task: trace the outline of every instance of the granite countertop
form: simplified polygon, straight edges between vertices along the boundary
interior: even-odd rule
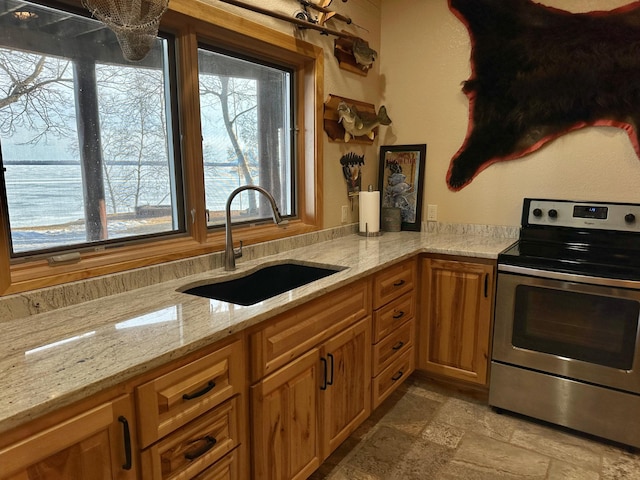
[[[348,236],[249,261],[238,260],[236,272],[226,272],[221,268],[44,313],[0,323],[0,369],[3,373],[0,383],[0,433],[59,408],[120,383],[334,290],[419,253],[436,253],[495,259],[500,252],[513,243],[515,239],[454,234],[407,232],[387,233],[379,237]],[[178,292],[184,286],[229,277],[240,276],[263,265],[279,262],[286,259],[298,262],[347,267],[337,273],[251,306],[240,306]]]

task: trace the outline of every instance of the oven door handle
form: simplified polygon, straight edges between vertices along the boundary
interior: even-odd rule
[[[561,272],[538,269],[511,265],[498,264],[498,272],[512,273],[556,280],[612,287],[635,289],[636,290],[640,289],[640,281],[627,280],[576,274]]]

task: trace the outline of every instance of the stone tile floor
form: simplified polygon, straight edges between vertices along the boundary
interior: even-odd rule
[[[617,445],[509,413],[499,414],[494,412],[481,395],[472,395],[417,377],[411,377],[374,412],[372,416],[337,449],[309,479],[314,480],[458,480],[509,480],[536,479],[567,480],[640,480],[640,453],[633,454]]]

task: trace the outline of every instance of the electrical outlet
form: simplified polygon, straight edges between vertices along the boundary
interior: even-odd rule
[[[432,204],[428,205],[427,214],[427,220],[430,221],[437,221],[437,214],[438,206],[436,205],[430,205]]]
[[[343,205],[341,208],[341,222],[343,223],[347,223],[348,221],[348,214],[349,214],[347,205]]]

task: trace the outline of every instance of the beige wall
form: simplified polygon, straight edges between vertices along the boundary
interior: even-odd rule
[[[301,31],[287,22],[229,5],[217,0],[206,0],[210,4],[237,14],[280,31],[297,36],[324,49],[324,95],[325,99],[331,94],[362,101],[373,104],[378,108],[381,94],[381,78],[379,74],[379,62],[374,62],[374,68],[366,77],[340,69],[333,53],[335,36],[323,36],[317,31],[309,30]],[[346,186],[339,161],[343,154],[350,152],[365,156],[365,164],[363,170],[363,186],[370,184],[377,185],[378,157],[378,139],[370,146],[330,142],[321,125],[324,154],[324,192],[323,199],[325,228],[341,225],[341,205],[349,205]],[[335,20],[328,21],[326,27],[339,31],[344,30],[365,39],[373,49],[380,52],[380,30],[381,0],[334,0],[330,7],[339,13],[350,17],[360,28]],[[294,0],[242,0],[246,3],[259,6],[281,14],[293,16],[295,12],[300,10],[300,4]],[[351,217],[347,223],[358,221],[357,201],[352,212],[349,208]],[[389,113],[393,121],[393,110]],[[314,0],[318,5],[321,0]]]
[[[382,17],[380,67],[383,96],[394,122],[385,134],[384,142],[400,144],[427,143],[427,161],[423,218],[426,219],[426,204],[438,204],[438,220],[446,222],[506,225],[519,225],[522,197],[531,197],[640,202],[640,163],[626,134],[619,129],[604,127],[582,129],[559,138],[537,152],[523,158],[495,164],[478,175],[471,184],[458,192],[448,190],[445,179],[450,160],[460,147],[466,135],[469,103],[461,90],[461,82],[470,76],[470,42],[466,27],[449,11],[447,0],[382,0]],[[576,12],[610,9],[630,3],[629,0],[543,0],[539,3]]]

